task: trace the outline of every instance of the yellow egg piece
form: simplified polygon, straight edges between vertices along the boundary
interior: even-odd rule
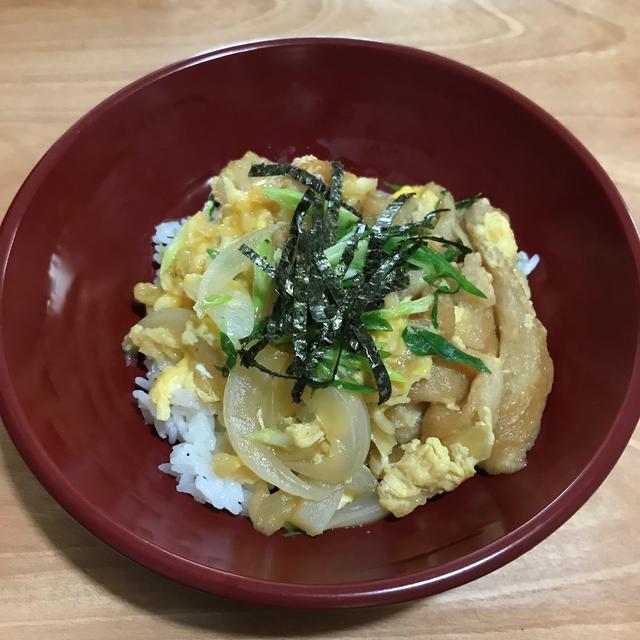
[[[397,517],[405,516],[432,497],[443,492],[452,491],[466,479],[474,475],[476,460],[469,453],[467,448],[457,443],[448,448],[437,438],[429,436],[424,443],[416,439],[402,446],[403,454],[400,460],[388,465],[378,489],[380,504]]]

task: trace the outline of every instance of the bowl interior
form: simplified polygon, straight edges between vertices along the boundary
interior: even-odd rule
[[[200,586],[223,592],[241,577],[293,585],[297,589],[357,593],[354,583],[399,584],[413,581],[416,573],[435,584],[445,569],[518,530],[548,507],[579,477],[610,433],[627,390],[635,361],[639,310],[637,276],[622,205],[590,161],[538,110],[484,77],[440,58],[342,41],[287,43],[205,58],[138,83],[77,124],[30,177],[14,204],[3,233],[7,244],[11,222],[24,213],[10,249],[0,299],[1,338],[8,375],[3,391],[12,435],[52,492],[87,525],[136,558]],[[526,470],[511,476],[478,476],[402,520],[381,522],[367,528],[333,531],[317,538],[258,535],[247,520],[211,511],[175,491],[175,481],[156,469],[168,457],[169,447],[146,428],[130,397],[137,368],[126,366],[120,347],[122,337],[138,317],[131,304],[133,283],[152,277],[150,237],[155,223],[195,213],[206,197],[206,180],[249,148],[278,161],[307,153],[342,160],[350,171],[395,182],[439,181],[460,198],[481,191],[510,214],[521,249],[541,255],[541,264],[530,279],[537,311],[548,329],[556,376],[540,435]],[[256,597],[256,583],[247,587],[249,597]]]

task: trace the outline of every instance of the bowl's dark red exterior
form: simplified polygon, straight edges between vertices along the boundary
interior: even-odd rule
[[[80,522],[113,547],[137,561],[181,581],[220,594],[268,603],[317,607],[366,605],[410,599],[456,586],[495,569],[532,547],[579,508],[611,469],[630,436],[639,414],[638,339],[640,290],[638,276],[639,253],[636,232],[618,192],[588,152],[550,116],[511,89],[467,67],[428,53],[384,44],[338,39],[300,39],[247,44],[200,56],[153,73],[112,96],[72,127],[45,155],[17,194],[0,231],[0,394],[3,419],[21,454],[48,490]],[[173,480],[156,470],[170,450],[145,427],[130,398],[136,369],[126,367],[119,343],[137,316],[131,306],[132,284],[152,277],[150,236],[155,223],[193,213],[204,200],[206,179],[249,148],[278,160],[309,152],[343,160],[350,170],[395,182],[440,181],[460,197],[482,191],[510,213],[522,248],[541,254],[542,262],[531,279],[537,309],[548,330],[557,379],[544,416],[541,436],[525,470],[513,476],[479,476],[401,521],[382,522],[365,529],[334,531],[317,538],[260,536],[245,519],[213,512],[175,491]]]

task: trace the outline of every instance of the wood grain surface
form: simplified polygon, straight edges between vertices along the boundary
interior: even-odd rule
[[[0,0],[0,213],[4,213],[24,177],[52,142],[78,117],[121,86],[162,65],[220,45],[249,39],[310,34],[354,35],[412,45],[440,53],[481,69],[515,87],[556,116],[586,144],[616,182],[632,211],[640,213],[640,1],[594,0],[579,2],[488,0],[409,1],[393,0],[346,1],[137,0],[104,2]],[[52,500],[27,469],[2,428],[0,432],[0,639],[11,640],[258,638],[298,637],[356,638],[523,639],[640,639],[640,438],[636,434],[614,471],[587,504],[562,528],[529,553],[495,573],[453,591],[406,605],[368,610],[310,613],[255,607],[216,598],[172,582],[128,561],[94,538]]]

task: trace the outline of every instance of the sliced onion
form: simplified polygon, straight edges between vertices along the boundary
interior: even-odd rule
[[[380,505],[377,494],[374,493],[363,496],[346,505],[337,511],[331,519],[327,528],[338,528],[363,525],[372,523],[382,519],[390,513]]]
[[[367,494],[375,493],[378,483],[378,481],[370,469],[364,464],[345,485],[345,491],[352,496],[357,497]]]
[[[320,500],[328,495],[332,488],[297,477],[277,456],[271,447],[250,440],[248,436],[262,427],[257,417],[264,399],[270,395],[270,382],[272,377],[256,369],[247,369],[238,365],[230,374],[226,385],[224,397],[224,420],[230,441],[235,451],[245,465],[265,481],[291,494],[309,500]]]
[[[334,388],[326,388],[315,391],[307,400],[307,406],[312,409],[321,424],[331,449],[319,463],[307,461],[293,461],[289,463],[290,468],[312,479],[333,484],[346,482],[362,467],[369,452],[371,437],[369,415],[364,401],[354,394]]]
[[[234,279],[240,274],[252,267],[252,262],[238,250],[243,243],[254,249],[260,240],[270,236],[285,223],[278,223],[246,234],[220,251],[216,258],[211,261],[201,280],[196,303],[194,307],[199,317],[209,316],[221,330],[225,332],[237,347],[240,338],[249,335],[254,328],[255,316],[251,294]],[[215,305],[207,304],[207,298],[221,295],[231,296],[227,302]]]
[[[187,321],[195,317],[192,310],[183,308],[164,308],[152,312],[137,323],[144,328],[156,328],[161,327],[169,329],[173,333],[179,336],[184,332]]]
[[[288,516],[290,523],[302,529],[309,535],[316,535],[320,534],[327,529],[337,509],[343,494],[343,485],[336,485],[326,497],[321,500],[316,502],[305,500],[301,500],[299,505],[292,514]]]
[[[252,494],[248,502],[248,514],[255,528],[267,536],[271,535],[284,526],[285,522],[290,521],[290,516],[298,505],[301,499],[290,495],[282,491],[270,493],[264,483],[260,482],[255,485]]]

